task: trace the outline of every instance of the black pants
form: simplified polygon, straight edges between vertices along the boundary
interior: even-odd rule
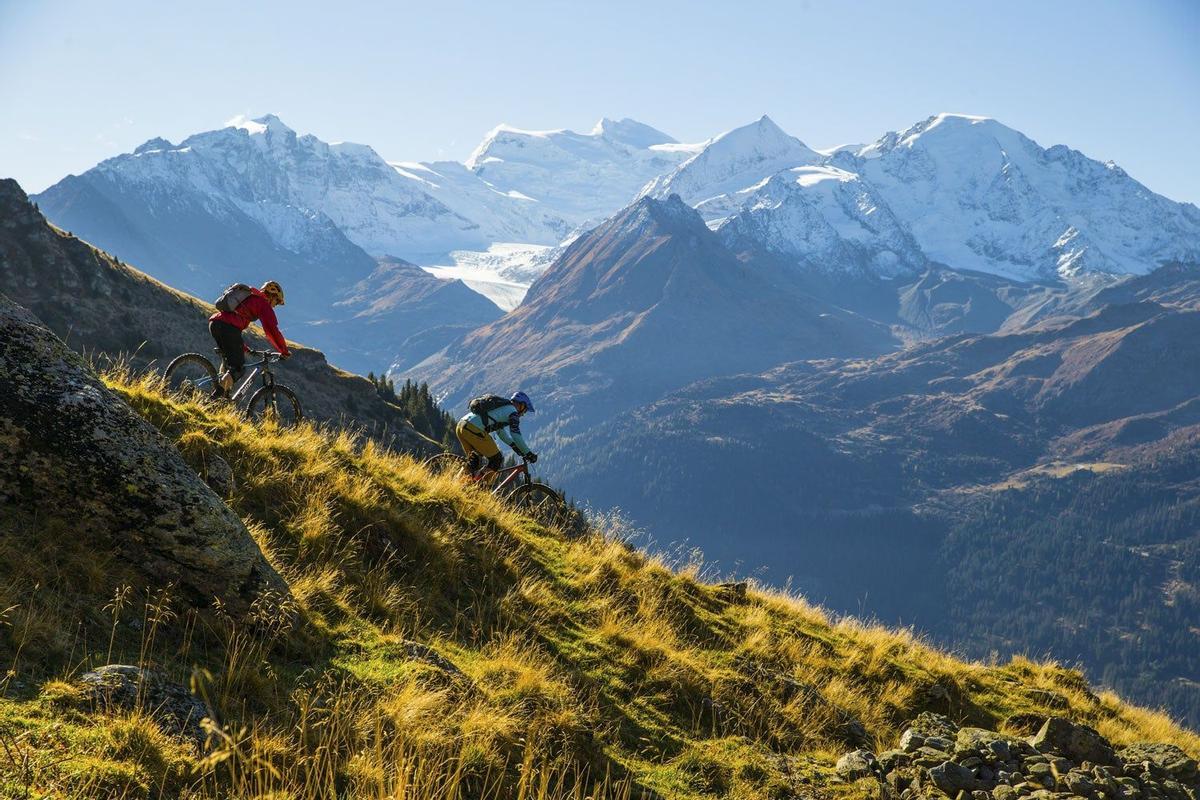
[[[242,331],[235,326],[220,320],[212,320],[209,325],[210,333],[219,348],[226,367],[235,382],[241,377],[245,366],[245,357]]]

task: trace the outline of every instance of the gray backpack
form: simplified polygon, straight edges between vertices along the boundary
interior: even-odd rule
[[[489,417],[490,412],[510,404],[510,399],[492,394],[477,397],[471,400],[468,407],[470,411],[480,416],[485,426],[485,432],[491,433],[507,426],[509,421],[496,422]]]
[[[224,290],[221,296],[215,301],[214,305],[219,311],[226,312],[235,312],[238,306],[253,294],[251,287],[243,283],[235,283]]]

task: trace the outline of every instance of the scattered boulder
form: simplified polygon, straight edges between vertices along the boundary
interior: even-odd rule
[[[983,759],[985,763],[1006,762],[1031,752],[1033,748],[1019,738],[994,731],[978,728],[967,727],[959,730],[955,743],[954,750],[956,757],[965,758],[977,757]]]
[[[745,580],[737,582],[727,582],[718,584],[716,588],[719,596],[724,600],[732,604],[738,604],[746,602],[747,598],[748,584]]]
[[[107,665],[80,676],[79,683],[87,689],[92,700],[103,711],[140,711],[150,716],[168,733],[189,740],[199,747],[204,744],[205,737],[200,720],[213,715],[207,705],[183,686],[168,681],[156,673],[129,665]]]
[[[839,740],[848,745],[862,748],[873,744],[872,738],[869,734],[865,726],[861,721],[846,714],[836,726],[835,731]]]
[[[972,791],[976,785],[975,775],[970,768],[952,761],[947,761],[928,770],[928,774],[933,783],[942,791],[953,798],[961,791]]]
[[[860,749],[845,754],[838,761],[835,768],[839,776],[848,781],[855,781],[863,778],[876,777],[879,773],[879,763],[873,753],[864,749]]]
[[[430,646],[410,640],[402,640],[390,645],[386,648],[388,656],[396,659],[417,662],[433,668],[425,674],[425,679],[442,688],[448,689],[463,697],[474,697],[479,690],[474,681],[452,661]]]
[[[912,753],[918,751],[924,744],[925,740],[925,736],[911,726],[905,730],[900,739],[899,744],[899,749],[906,753]]]
[[[1119,761],[1126,766],[1151,764],[1160,768],[1177,781],[1187,784],[1194,784],[1200,781],[1200,768],[1196,759],[1189,756],[1180,748],[1171,744],[1140,743],[1120,749],[1116,754]]]
[[[1116,764],[1115,753],[1111,745],[1095,730],[1085,725],[1076,724],[1062,717],[1049,717],[1031,741],[1033,747],[1041,753],[1055,753],[1079,761],[1089,761],[1096,764]]]
[[[398,647],[406,659],[423,662],[432,666],[452,677],[459,678],[466,678],[465,674],[452,662],[433,648],[417,642],[409,641],[403,641]]]
[[[918,717],[910,722],[906,728],[925,739],[938,738],[953,741],[957,736],[960,727],[954,723],[946,716],[930,712],[922,712]]]

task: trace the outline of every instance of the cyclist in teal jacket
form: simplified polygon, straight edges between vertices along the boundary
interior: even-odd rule
[[[469,471],[473,474],[479,471],[483,459],[487,459],[487,466],[494,471],[503,467],[503,457],[498,446],[490,434],[494,432],[510,447],[530,463],[535,463],[538,457],[528,446],[520,432],[520,417],[535,410],[525,392],[518,391],[511,398],[509,403],[492,409],[483,414],[471,412],[460,419],[456,427],[456,433],[466,457]]]

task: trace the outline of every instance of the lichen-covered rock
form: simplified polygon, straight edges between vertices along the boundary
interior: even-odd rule
[[[966,727],[959,730],[955,741],[954,750],[956,757],[961,760],[966,758],[977,757],[984,763],[993,765],[1024,757],[1033,754],[1033,747],[1018,737],[980,728]]]
[[[1185,783],[1200,783],[1200,770],[1196,759],[1189,756],[1178,746],[1162,743],[1156,744],[1140,743],[1120,749],[1117,753],[1118,760],[1125,765],[1150,763],[1159,767],[1176,780]]]
[[[156,673],[127,665],[107,665],[81,675],[79,682],[87,689],[97,708],[106,711],[129,711],[138,710],[150,716],[167,732],[191,741],[198,746],[203,745],[205,737],[200,721],[212,715],[206,704],[184,687],[166,680]]]
[[[992,792],[992,797],[996,800],[1014,800],[1019,796],[1019,792],[1010,785],[1002,784],[995,787]]]
[[[207,608],[218,598],[230,613],[246,608],[264,591],[287,594],[286,585],[265,559],[242,522],[187,465],[177,450],[119,397],[104,386],[80,358],[27,311],[0,295],[0,452],[5,453],[0,462],[0,537],[24,532],[34,536],[71,538],[71,546],[88,548],[140,589],[171,589],[171,602],[187,607]]]
[[[1076,724],[1062,717],[1050,717],[1030,742],[1035,749],[1042,753],[1055,753],[1079,761],[1088,761],[1098,764],[1116,764],[1115,754],[1110,743],[1097,732],[1088,726]]]
[[[899,743],[899,749],[906,753],[912,753],[917,751],[924,745],[925,737],[913,728],[907,728],[902,734]]]
[[[952,797],[957,795],[961,791],[972,791],[977,785],[974,773],[967,767],[952,761],[947,761],[930,769],[928,773],[930,778],[939,789]]]
[[[957,735],[959,727],[946,716],[930,712],[923,712],[908,724],[907,728],[927,739],[932,738],[938,738],[953,741]]]
[[[878,776],[879,764],[874,754],[867,750],[861,749],[847,753],[840,758],[835,767],[839,776],[848,781]]]
[[[464,673],[451,661],[436,650],[426,645],[416,642],[405,640],[397,646],[406,658],[428,664],[453,677],[465,677]]]
[[[895,749],[881,752],[877,758],[881,771],[885,772],[889,772],[899,767],[907,766],[912,763],[912,756],[900,749]]]

